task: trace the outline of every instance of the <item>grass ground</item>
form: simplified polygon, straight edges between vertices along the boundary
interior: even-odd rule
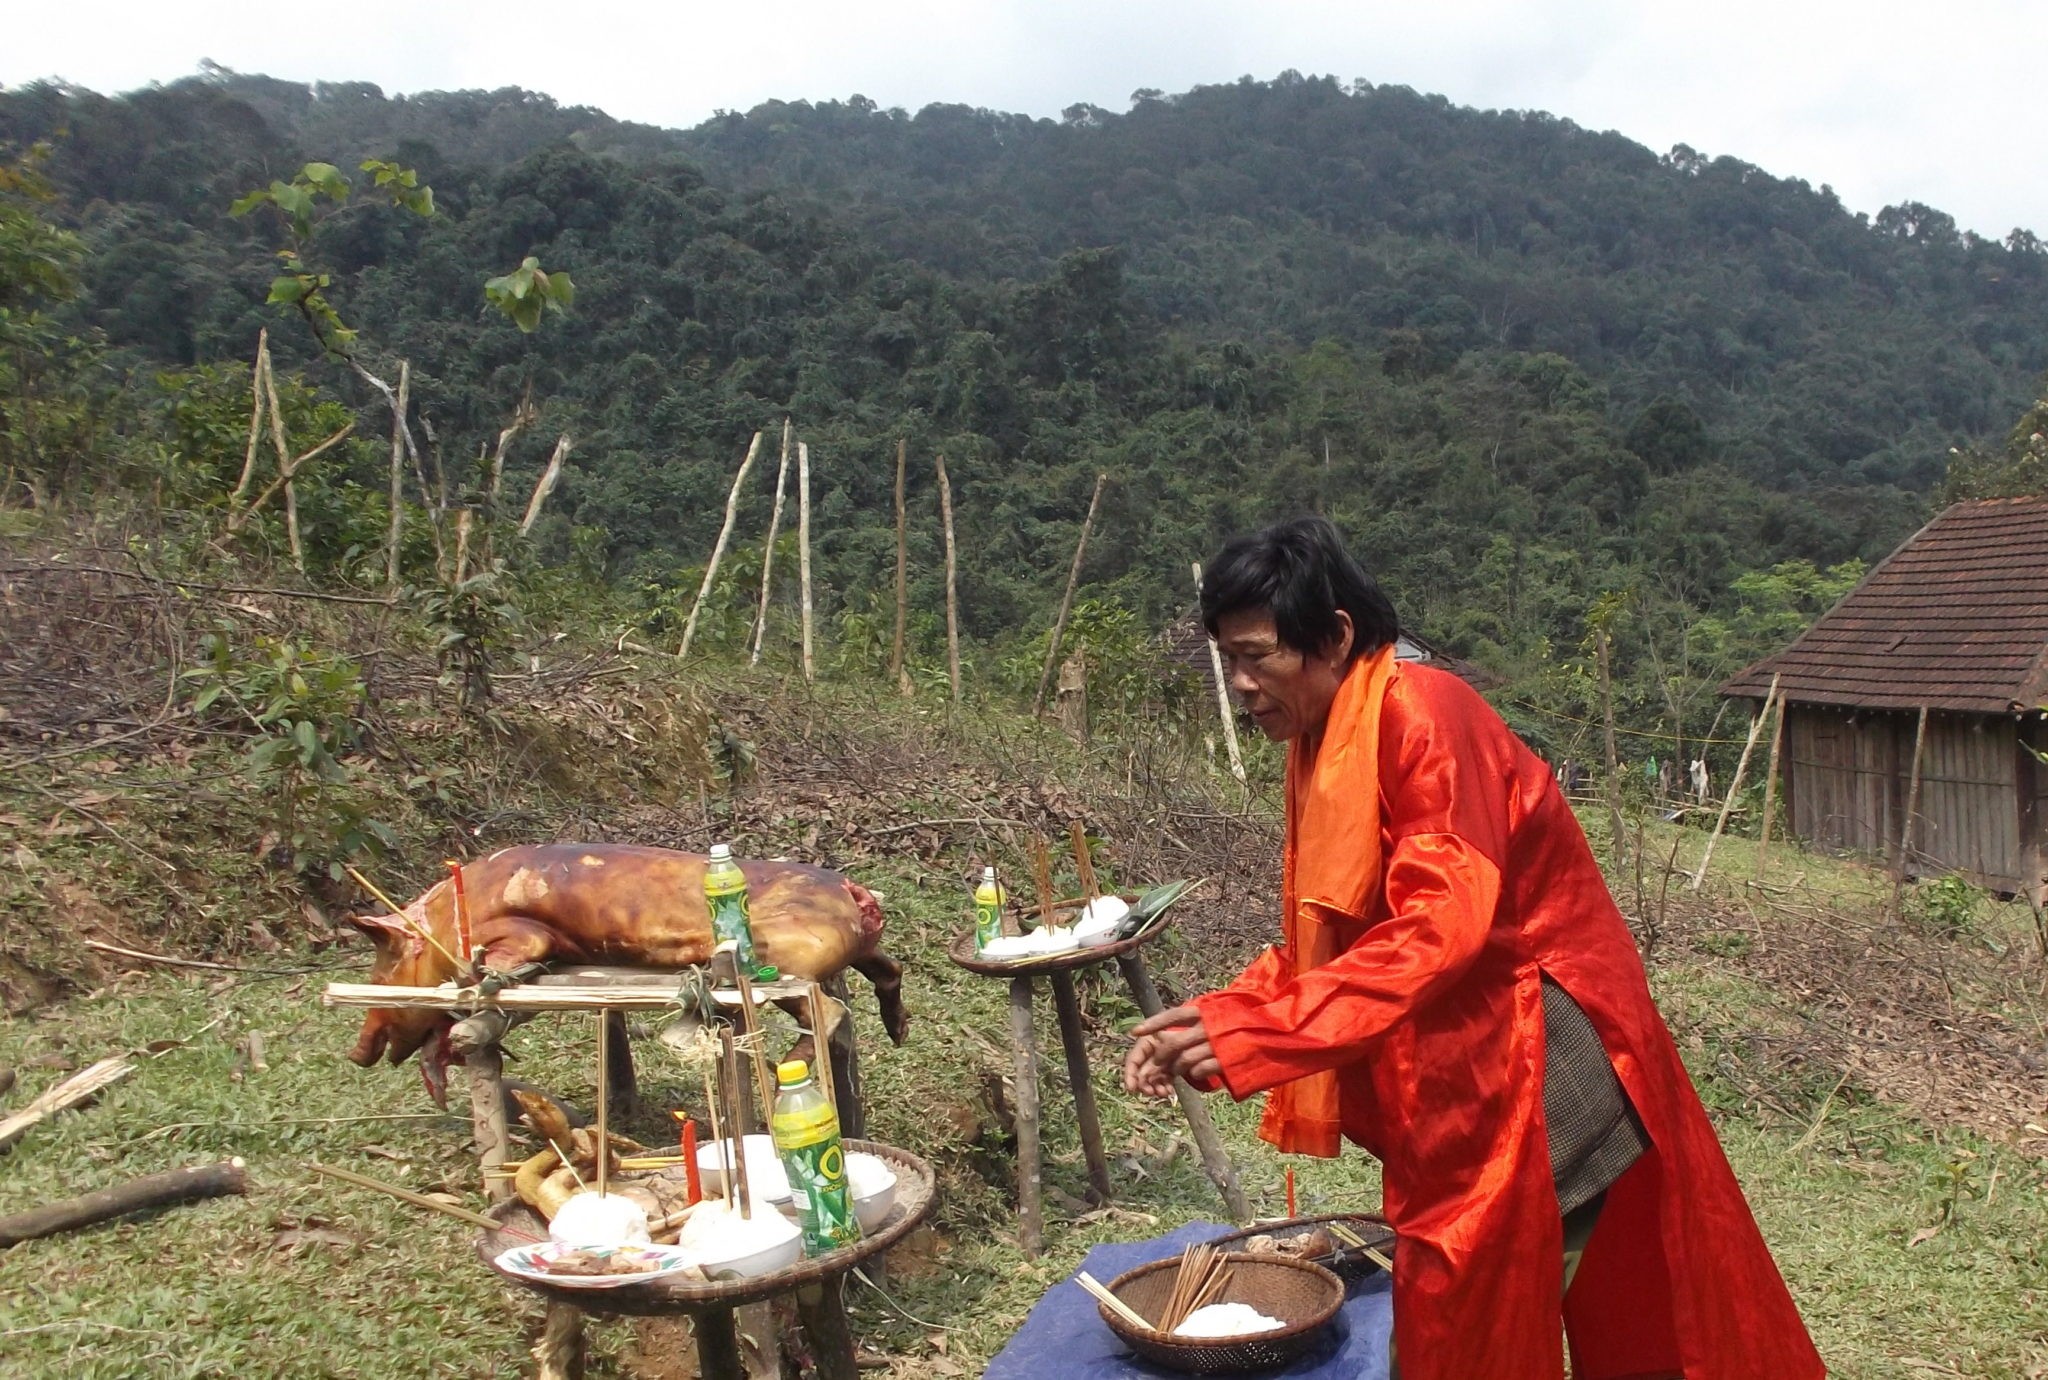
[[[463,1121],[436,1115],[411,1068],[361,1071],[341,1060],[356,1021],[316,1001],[325,973],[226,981],[165,974],[134,975],[38,1017],[0,1024],[0,1064],[20,1067],[29,1086],[116,1049],[145,1050],[139,1072],[92,1107],[46,1122],[0,1162],[0,1202],[22,1206],[180,1163],[244,1155],[256,1187],[252,1194],[20,1246],[0,1257],[0,1368],[9,1374],[87,1377],[256,1375],[507,1376],[519,1373],[538,1309],[473,1263],[464,1227],[306,1174],[315,1157],[421,1188],[475,1189]],[[1922,1121],[1819,1068],[1784,1068],[1757,1054],[1756,1036],[1783,1023],[1777,1001],[1720,954],[1669,943],[1655,985],[1779,1260],[1836,1375],[1873,1380],[1903,1374],[2038,1377],[2048,1373],[2048,1214],[2041,1161],[1970,1132]],[[911,958],[912,1042],[892,1049],[858,997],[873,1135],[925,1154],[940,1168],[943,1199],[934,1230],[902,1252],[889,1277],[890,1304],[863,1288],[852,1295],[856,1330],[897,1376],[975,1375],[1042,1293],[1097,1242],[1151,1234],[1221,1211],[1170,1109],[1130,1101],[1111,1085],[1120,1032],[1136,1014],[1120,991],[1091,983],[1098,1090],[1121,1195],[1116,1209],[1093,1214],[1056,1206],[1086,1183],[1070,1118],[1055,1098],[1048,1135],[1053,1203],[1046,1256],[1030,1263],[1019,1254],[992,1086],[1007,1066],[1001,984],[953,970],[940,951],[961,920],[959,898],[908,873],[867,876],[890,897],[892,946]],[[566,1018],[515,1035],[520,1075],[588,1100],[589,1033]],[[1303,1210],[1372,1206],[1378,1191],[1370,1165],[1355,1158],[1298,1167]],[[1255,1206],[1279,1210],[1282,1163],[1255,1141],[1252,1108],[1216,1108]],[[664,1373],[626,1323],[594,1326],[596,1376]],[[1205,962],[1194,942],[1168,939],[1157,965],[1169,981],[1196,981]],[[675,1078],[650,1040],[641,1076],[657,1112]],[[239,1067],[248,1032],[264,1032],[269,1069]]]

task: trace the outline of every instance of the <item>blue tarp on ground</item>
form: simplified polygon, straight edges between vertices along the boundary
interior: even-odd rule
[[[1050,1291],[1031,1312],[1022,1328],[985,1371],[985,1380],[1179,1380],[1180,1373],[1156,1367],[1133,1356],[1101,1320],[1095,1301],[1070,1277]],[[1387,1355],[1392,1323],[1390,1281],[1377,1273],[1354,1285],[1323,1346],[1286,1367],[1263,1374],[1276,1380],[1387,1380]],[[1139,1265],[1179,1254],[1185,1245],[1225,1234],[1232,1229],[1212,1222],[1196,1222],[1155,1240],[1097,1246],[1079,1267],[1104,1283]]]

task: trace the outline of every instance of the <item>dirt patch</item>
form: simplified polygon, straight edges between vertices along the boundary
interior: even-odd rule
[[[1785,896],[1751,887],[1743,900],[1672,900],[1662,941],[1672,956],[1737,973],[1769,990],[1786,1022],[1780,1032],[1751,1032],[1751,1044],[1765,1061],[1795,1073],[1804,1087],[1853,1086],[1938,1126],[1960,1126],[2034,1156],[2048,1156],[2048,1037],[2039,1018],[2039,958],[2018,950],[1999,957],[1981,938],[1939,936],[1881,914],[1833,909],[1812,896]]]

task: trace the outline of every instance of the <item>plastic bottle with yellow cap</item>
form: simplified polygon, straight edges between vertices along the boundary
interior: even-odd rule
[[[862,1235],[852,1205],[837,1113],[830,1100],[823,1094],[805,1061],[793,1060],[778,1065],[778,1090],[771,1119],[771,1131],[800,1220],[807,1254],[816,1255],[856,1242]]]

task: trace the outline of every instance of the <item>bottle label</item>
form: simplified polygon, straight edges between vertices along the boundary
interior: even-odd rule
[[[850,1189],[846,1178],[844,1153],[836,1127],[836,1119],[827,1108],[824,1116],[782,1119],[777,1140],[792,1198],[802,1220],[806,1250],[813,1255],[848,1245],[860,1239],[859,1225],[853,1211]],[[790,1125],[795,1120],[808,1121],[809,1125]]]
[[[737,961],[751,971],[758,966],[750,924],[750,910],[744,875],[736,865],[716,865],[706,872],[705,892],[710,914],[714,948],[727,942],[736,942],[738,947]]]
[[[976,951],[984,949],[993,940],[1000,937],[1002,932],[1002,904],[999,892],[991,896],[987,888],[976,893],[975,909],[976,917]]]

